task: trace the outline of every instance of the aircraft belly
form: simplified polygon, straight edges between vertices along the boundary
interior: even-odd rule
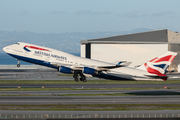
[[[118,73],[109,72],[105,73],[102,72],[98,74],[95,74],[92,76],[106,79],[117,80],[133,80],[131,75],[123,74],[118,74],[120,73],[116,74]]]
[[[113,72],[109,73],[107,73],[107,75],[112,76],[118,77],[119,79],[126,80],[133,80],[132,75],[124,74],[111,73]]]
[[[11,56],[20,60],[25,61],[27,62],[36,64],[41,65],[48,67],[49,67],[53,68],[58,69],[58,67],[53,66],[47,61],[42,60],[34,58],[26,57],[12,54],[8,54]]]
[[[159,78],[153,79],[152,77],[148,77],[144,75],[149,74],[145,71],[139,70],[138,72],[137,70],[135,71],[134,69],[128,68],[117,68],[117,69],[113,71],[107,72],[107,75],[115,76],[121,78],[133,80],[139,80],[137,81],[141,80],[144,81],[142,80],[147,81],[145,80],[152,81],[164,81],[161,79],[157,79]]]

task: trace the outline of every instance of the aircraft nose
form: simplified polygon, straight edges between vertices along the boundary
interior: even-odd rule
[[[7,46],[3,48],[3,51],[6,52],[7,50]]]

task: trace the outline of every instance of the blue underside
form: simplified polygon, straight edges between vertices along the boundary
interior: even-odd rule
[[[132,80],[134,79],[129,79],[121,77],[118,77],[114,76],[101,73],[102,74],[94,75],[92,76],[101,78],[105,79],[116,80]]]
[[[48,62],[44,61],[31,58],[21,56],[10,54],[9,55],[19,60],[21,60],[27,62],[36,64],[44,66],[53,68],[58,70],[59,68],[60,67],[56,67],[50,64],[50,62]],[[122,77],[117,77],[105,74],[101,73],[101,74],[96,75],[92,75],[95,77],[104,78],[104,79],[119,80],[130,80]]]
[[[59,68],[54,66],[49,63],[51,62],[48,62],[44,61],[31,58],[24,57],[16,55],[10,54],[9,55],[20,60],[25,61],[27,62],[36,64],[48,67],[54,68],[58,70]]]

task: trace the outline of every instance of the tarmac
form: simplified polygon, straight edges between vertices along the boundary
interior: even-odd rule
[[[62,87],[71,88],[77,88],[77,91],[1,91],[1,95],[47,95],[49,96],[0,96],[0,104],[30,104],[28,105],[35,104],[108,104],[112,103],[123,104],[135,104],[152,103],[156,104],[161,103],[168,104],[175,103],[180,104],[180,97],[179,95],[180,91],[177,89],[169,90],[171,89],[151,90],[105,90],[103,89],[110,88],[121,88],[119,87],[127,88],[133,87],[135,88],[140,87],[144,88],[153,87],[161,87],[163,88],[165,84],[150,84],[146,85],[142,84],[121,84],[123,85],[117,84],[112,84],[108,85],[102,84],[98,85],[98,84],[83,84],[55,85],[56,84],[48,85],[47,84],[25,85],[1,84],[0,88],[1,87],[19,87],[17,86],[24,87],[41,87],[43,86],[49,88],[55,87],[64,88]],[[180,117],[180,110],[168,110],[136,111],[78,111],[27,111],[19,110],[15,111],[9,110],[0,110],[0,119],[4,114],[4,118],[9,118],[6,116],[21,115],[44,115],[47,119],[47,115],[52,115],[52,117],[56,115],[71,115],[70,117],[74,116],[83,118],[85,114],[86,115],[94,115],[94,117],[101,117],[106,114],[106,118],[110,117],[114,117],[114,115],[123,116],[124,118],[129,114],[131,118],[135,114],[137,118],[141,114],[142,116],[147,113],[147,117],[153,117],[157,116],[162,117],[169,117],[167,116],[176,117]],[[59,72],[53,69],[45,67],[34,65],[23,65],[19,68],[16,67],[16,65],[0,65],[0,80],[73,80],[72,76],[58,76]],[[171,93],[178,94],[176,95],[157,95],[135,96],[77,96],[57,96],[64,94],[78,94],[76,93],[85,94],[92,94],[115,93],[125,93],[137,95],[136,94],[162,93],[166,94]],[[103,90],[94,91],[83,91],[82,88],[102,88]],[[179,85],[175,84],[166,84],[167,87],[179,87]],[[179,74],[174,75],[171,78],[179,80],[180,76]],[[88,80],[97,80],[97,78],[88,78]]]

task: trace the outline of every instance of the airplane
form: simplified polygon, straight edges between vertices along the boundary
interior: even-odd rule
[[[117,80],[144,80],[159,81],[163,81],[167,80],[168,76],[165,73],[167,69],[177,54],[177,53],[169,51],[168,51],[162,55],[153,59],[148,62],[143,64],[135,68],[129,67],[127,66],[131,64],[131,62],[127,62],[121,61],[115,64],[116,63],[109,63],[101,61],[85,58],[76,56],[57,50],[50,48],[31,44],[22,42],[17,42],[17,43],[4,47],[3,49],[6,53],[15,58],[18,60],[17,67],[20,67],[20,60],[35,64],[36,64],[53,68],[58,70],[59,72],[69,74],[73,74],[73,77],[76,82],[81,81],[87,82],[86,76],[87,77],[97,77],[106,79]],[[80,80],[79,78],[80,75]]]

